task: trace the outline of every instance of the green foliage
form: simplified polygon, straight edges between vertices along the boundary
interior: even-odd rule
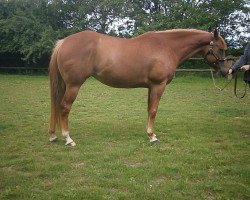
[[[42,19],[38,17],[40,14],[38,10],[42,9],[42,4],[38,6],[36,1],[32,1],[32,5],[30,5],[31,1],[9,1],[10,7],[15,5],[18,6],[14,11],[5,9],[3,10],[2,17],[0,20],[0,36],[1,34],[0,43],[0,53],[18,54],[22,55],[22,59],[28,64],[35,63],[40,59],[47,56],[48,57],[50,53],[56,38],[56,35],[51,26],[45,23]],[[6,5],[5,8],[9,8]],[[33,10],[30,10],[31,6]],[[38,9],[33,8],[34,7]]]
[[[139,9],[137,17],[139,22],[137,27],[139,33],[146,31],[153,30],[163,30],[177,28],[195,28],[205,30],[207,30],[211,27],[215,27],[220,26],[221,23],[226,21],[226,20],[230,14],[237,10],[244,10],[245,1],[243,0],[236,1],[220,0],[212,0],[208,1],[206,0],[202,1],[188,0],[176,0],[172,1],[160,0],[146,0],[142,1],[136,1],[137,4],[139,4],[137,8]]]
[[[55,34],[51,27],[46,26],[38,21],[33,15],[28,16],[23,13],[17,13],[19,14],[14,16],[6,20],[1,20],[0,22],[1,30],[0,28],[1,40],[0,38],[1,44],[1,52],[4,53],[8,52],[11,53],[18,53],[23,55],[23,59],[29,63],[31,62],[34,63],[39,59],[40,59],[44,56],[48,56],[53,46],[55,38]]]

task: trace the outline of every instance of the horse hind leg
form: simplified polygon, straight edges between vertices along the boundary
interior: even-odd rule
[[[51,111],[50,121],[49,128],[49,132],[48,130],[49,134],[49,140],[50,142],[54,142],[58,139],[55,133],[56,129],[56,122],[57,124],[56,119],[56,115],[55,110],[52,106]],[[52,101],[51,104],[53,104]]]
[[[57,139],[57,137],[55,133],[56,126],[55,121],[53,117],[53,113],[50,120],[49,135],[49,141],[52,142],[56,141]]]
[[[72,139],[70,136],[69,131],[69,121],[68,119],[69,115],[72,105],[75,100],[77,95],[80,88],[80,86],[74,86],[68,85],[67,84],[65,93],[61,103],[61,125],[62,135],[63,137],[66,141],[65,145],[75,146],[76,144]]]

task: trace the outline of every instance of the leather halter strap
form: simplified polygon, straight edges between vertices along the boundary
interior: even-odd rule
[[[206,62],[210,65],[215,65],[221,62],[223,62],[227,60],[227,58],[220,58],[215,54],[213,49],[214,45],[214,37],[212,34],[212,40],[210,42],[210,46],[209,50],[206,54],[204,58]],[[212,62],[208,61],[207,57],[209,55],[211,55],[215,58],[215,62]]]

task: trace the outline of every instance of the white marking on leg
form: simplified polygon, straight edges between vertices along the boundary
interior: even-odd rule
[[[66,141],[65,145],[76,146],[76,144],[71,138],[69,135],[69,132],[64,130],[62,130],[62,134]]]
[[[158,141],[158,140],[156,136],[157,135],[153,135],[150,139],[150,142],[153,143],[157,141]]]
[[[148,127],[147,130],[148,135],[151,143],[157,142],[158,140],[155,134],[153,134],[153,131],[151,127]]]
[[[50,134],[49,141],[52,142],[53,142],[57,140],[57,136],[54,134]]]
[[[147,133],[149,134],[153,132],[151,128],[149,126],[147,129]]]

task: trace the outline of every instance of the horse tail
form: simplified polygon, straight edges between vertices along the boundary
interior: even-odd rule
[[[51,102],[51,111],[50,126],[50,130],[48,131],[54,132],[56,128],[61,128],[61,104],[65,91],[65,84],[58,68],[58,52],[63,42],[63,40],[58,40],[54,48],[49,65],[49,78],[50,82]]]

